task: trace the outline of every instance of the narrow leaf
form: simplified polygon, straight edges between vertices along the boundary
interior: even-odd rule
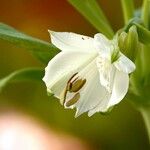
[[[1,90],[9,84],[9,83],[22,81],[31,80],[42,81],[42,79],[44,75],[44,70],[37,68],[28,68],[24,69],[18,70],[1,79],[0,80],[0,91],[3,91]]]
[[[129,23],[128,22],[134,15],[134,5],[133,0],[121,0],[122,7],[123,11],[124,19],[125,23]]]
[[[36,38],[34,38],[25,34],[22,33],[9,26],[2,23],[0,23],[0,39],[5,40],[23,48],[27,49],[36,57],[43,62],[46,63],[59,52],[59,50],[51,44],[49,43]]]
[[[150,45],[150,31],[143,27],[143,26],[136,23],[133,23],[136,25],[139,38],[139,41],[144,44],[149,45]]]
[[[138,37],[140,42],[147,45],[150,45],[150,31],[146,28],[145,28],[141,19],[138,18],[134,18],[130,20],[129,23],[122,29],[126,32],[128,32],[131,26],[135,25],[137,29]]]
[[[143,20],[145,26],[148,27],[149,23],[150,11],[150,0],[143,0],[143,4],[142,9],[141,19]]]
[[[109,38],[112,38],[114,34],[112,29],[108,22],[108,21],[103,13],[96,0],[68,0],[70,4],[71,3],[86,19],[98,30],[98,31],[103,33],[104,34]]]

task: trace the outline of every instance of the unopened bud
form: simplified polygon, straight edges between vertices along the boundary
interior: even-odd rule
[[[138,35],[137,30],[135,25],[134,25],[129,29],[128,33],[122,32],[119,37],[118,42],[119,47],[122,52],[129,58],[133,61],[135,61],[136,56],[138,49],[139,42],[138,39]]]

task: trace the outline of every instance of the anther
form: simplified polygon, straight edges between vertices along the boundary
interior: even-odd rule
[[[72,98],[67,102],[66,103],[67,108],[68,107],[76,103],[80,98],[80,93],[76,93],[73,97],[74,98]]]
[[[77,80],[72,83],[71,84],[70,88],[67,90],[70,92],[77,92],[83,87],[86,82],[86,79],[79,79]]]

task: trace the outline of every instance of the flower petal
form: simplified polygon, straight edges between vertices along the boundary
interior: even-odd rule
[[[102,101],[100,101],[100,103],[94,108],[89,111],[88,116],[92,116],[94,113],[99,112],[107,112],[109,109],[110,108],[115,105],[119,103],[125,96],[128,90],[129,82],[129,78],[128,74],[122,72],[116,69],[114,73],[111,74],[114,74],[114,78],[113,80],[113,76],[111,80],[112,84],[111,82],[112,88],[112,93],[106,93],[106,94]]]
[[[86,36],[82,35],[69,32],[56,32],[48,30],[51,36],[51,42],[57,47],[61,50],[64,51],[80,51],[93,52],[94,50],[94,45],[93,40],[94,42],[93,38]]]
[[[96,61],[97,67],[99,71],[100,82],[102,86],[104,86],[109,92],[110,90],[110,82],[112,75],[112,73],[115,67],[114,68],[112,64],[111,66],[111,62],[109,60],[99,56],[99,57],[96,58]]]
[[[101,57],[109,57],[110,53],[111,55],[111,50],[113,49],[112,45],[113,46],[110,40],[107,39],[103,34],[99,33],[97,34],[95,34],[94,39],[94,45],[97,51],[100,52],[101,55],[104,55]]]
[[[106,112],[108,108],[107,109],[108,102],[109,104],[110,96],[111,96],[110,93],[106,92],[104,96],[103,95],[103,99],[95,106],[97,107],[92,108],[94,109],[89,110],[88,115],[90,117],[97,112]]]
[[[129,76],[128,74],[123,72],[116,69],[114,80],[112,88],[112,92],[111,97],[108,104],[107,108],[108,108],[119,103],[125,96],[128,90],[129,84]]]
[[[136,67],[134,63],[128,58],[124,55],[122,53],[121,55],[117,61],[115,62],[114,63],[115,67],[120,71],[125,72],[123,73],[128,73],[128,74],[134,71]]]
[[[86,82],[82,89],[79,91],[80,95],[80,99],[78,101],[73,107],[76,107],[77,109],[76,115],[75,116],[77,117],[83,113],[95,107],[102,99],[103,95],[105,95],[106,89],[102,86],[101,85],[99,81],[99,73],[97,69],[95,60],[92,62],[86,67],[78,73],[78,76],[81,78],[86,79]]]
[[[59,97],[60,93],[65,86],[70,77],[75,73],[79,71],[80,71],[81,68],[85,66],[93,60],[96,56],[96,55],[83,52],[61,52],[55,56],[48,64],[48,65],[45,69],[45,75],[43,79],[47,87],[48,91],[52,91],[55,95],[57,97]]]

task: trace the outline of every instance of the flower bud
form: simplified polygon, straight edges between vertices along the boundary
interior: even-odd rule
[[[121,33],[118,40],[118,44],[121,51],[133,61],[135,61],[136,56],[138,49],[139,42],[138,41],[138,36],[136,26],[133,25],[129,30],[128,33],[124,32]]]

